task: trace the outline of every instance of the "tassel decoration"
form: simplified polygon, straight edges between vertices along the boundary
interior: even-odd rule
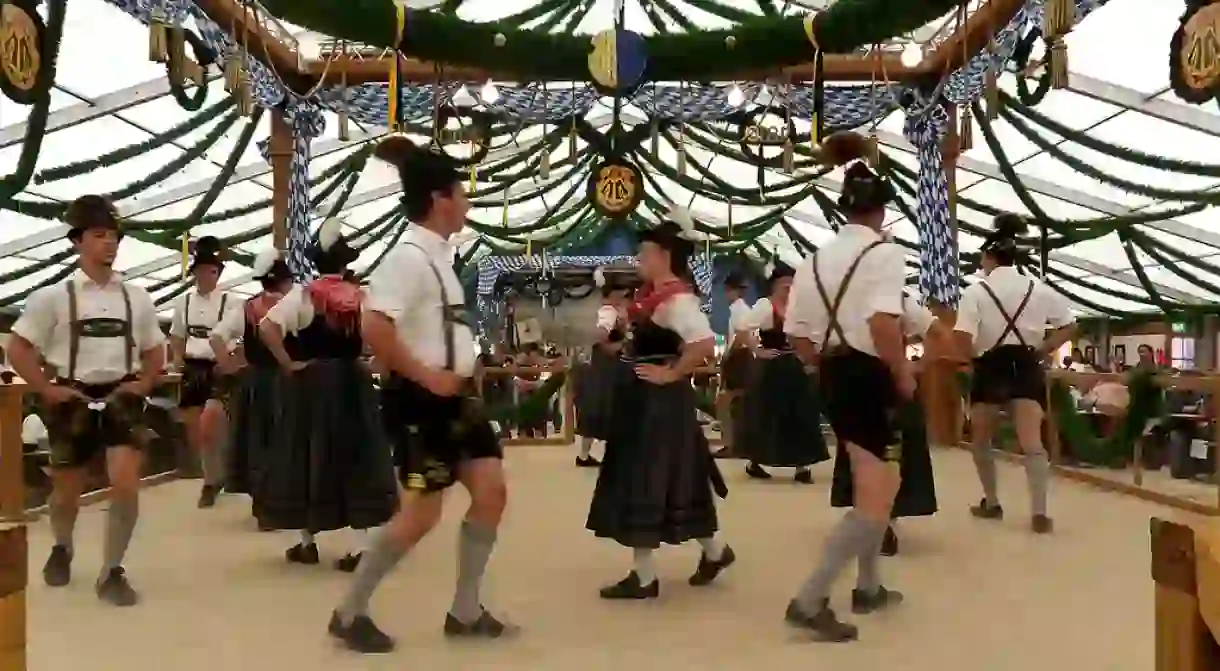
[[[984,78],[984,106],[987,120],[993,121],[999,119],[999,108],[1000,102],[999,97],[998,78],[994,65],[986,71]]]
[[[865,158],[868,164],[874,168],[878,168],[880,163],[880,143],[876,132],[871,132],[867,139]]]
[[[154,6],[151,10],[149,16],[149,61],[163,64],[167,62],[169,55],[168,31],[169,23],[165,10],[159,6]]]
[[[502,226],[507,228],[509,224],[508,201],[508,189],[503,190],[502,205]]]
[[[1069,73],[1067,45],[1062,37],[1056,37],[1052,42],[1048,57],[1048,66],[1051,78],[1051,88],[1056,89],[1066,89],[1069,84]]]
[[[477,189],[477,165],[470,165],[468,194],[474,193]]]
[[[527,258],[533,256],[532,239],[527,238],[526,241],[525,251],[525,255]]]
[[[551,170],[551,153],[550,148],[544,146],[543,149],[539,164],[539,177],[545,180],[550,178]]]
[[[395,2],[395,33],[394,52],[388,79],[389,98],[388,103],[388,124],[390,132],[399,132],[401,128],[400,112],[402,92],[401,62],[403,57],[399,51],[405,30],[406,18],[406,8],[404,3]]]
[[[784,142],[782,156],[784,173],[793,174],[795,170],[795,150],[794,145],[791,139],[789,139]]]
[[[655,158],[659,153],[659,122],[655,121],[651,124],[650,143],[650,151]]]
[[[1044,35],[1051,39],[1060,38],[1071,32],[1075,17],[1075,0],[1049,0],[1045,6],[1044,23]]]
[[[172,83],[179,86],[184,82],[186,77],[185,56],[185,29],[179,25],[168,28],[168,43],[167,56],[168,74]]]
[[[731,201],[727,207],[727,229],[728,237],[731,241],[733,238],[733,230],[734,226],[733,221],[733,207]]]
[[[236,110],[240,116],[249,118],[252,115],[254,108],[253,94],[248,75],[243,64],[241,71],[240,83],[235,95],[236,101]]]
[[[958,136],[958,147],[960,152],[964,152],[973,148],[973,125],[972,112],[969,107],[964,107],[960,114]]]
[[[191,79],[197,87],[203,87],[207,85],[207,67],[202,64],[197,63],[188,60],[186,63],[190,80]]]
[[[190,240],[189,231],[184,231],[182,235],[181,258],[181,271],[183,280],[187,279],[189,274],[190,260]]]
[[[676,163],[676,169],[679,175],[685,175],[687,168],[687,158],[685,148],[680,145],[677,150]]]
[[[350,121],[350,116],[345,101],[340,107],[337,113],[337,137],[342,142],[347,142],[351,140]]]
[[[578,154],[577,141],[578,136],[575,124],[574,122],[570,129],[568,140],[569,146],[568,148],[569,156],[573,158]]]
[[[236,95],[240,88],[243,76],[243,59],[235,48],[225,59],[224,70],[224,86],[226,91],[232,95]]]

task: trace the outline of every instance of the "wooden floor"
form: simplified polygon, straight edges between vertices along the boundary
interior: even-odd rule
[[[726,536],[739,555],[739,563],[711,589],[695,590],[684,583],[699,553],[695,545],[661,551],[662,598],[655,602],[607,603],[596,598],[597,587],[624,575],[629,557],[621,547],[594,539],[582,526],[596,471],[574,469],[570,448],[516,447],[510,452],[511,510],[490,570],[486,600],[526,628],[519,640],[476,645],[448,643],[439,632],[453,580],[456,523],[466,502],[462,493],[451,496],[448,521],[391,576],[373,604],[379,623],[400,638],[401,650],[393,655],[361,658],[336,648],[324,633],[327,617],[350,578],[325,567],[286,566],[281,553],[293,536],[255,532],[243,498],[226,497],[214,511],[195,510],[197,483],[179,482],[147,490],[142,503],[143,518],[128,562],[129,573],[145,601],[134,609],[118,610],[100,605],[90,589],[99,561],[104,505],[88,509],[79,521],[77,579],[69,588],[44,588],[38,571],[50,544],[46,521],[37,524],[31,538],[30,668],[144,671],[415,669],[528,671],[621,669],[717,671],[748,668],[900,668],[904,671],[1021,671],[1071,667],[1089,671],[1144,671],[1152,667],[1152,611],[1147,529],[1149,516],[1177,517],[1171,510],[1057,480],[1051,497],[1059,531],[1049,538],[1026,532],[1024,475],[1012,465],[1002,464],[1002,494],[1011,518],[999,525],[972,520],[966,509],[978,496],[970,455],[956,450],[935,455],[942,512],[932,518],[903,522],[904,556],[883,560],[887,583],[908,595],[900,609],[858,620],[863,632],[859,643],[835,646],[808,643],[780,623],[784,604],[812,566],[825,533],[841,514],[827,507],[829,467],[822,464],[813,487],[792,484],[785,475],[769,483],[746,482],[737,462],[721,461],[733,491],[721,507]],[[345,551],[354,538],[343,532],[320,537],[326,562]],[[850,586],[845,579],[837,601]]]

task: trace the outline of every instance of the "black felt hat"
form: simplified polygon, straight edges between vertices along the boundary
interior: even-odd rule
[[[78,241],[85,231],[92,229],[113,230],[121,234],[120,218],[117,209],[109,199],[100,195],[86,195],[77,198],[69,204],[64,216],[65,221],[69,227],[67,238],[73,242]]]
[[[194,243],[193,257],[189,269],[192,273],[199,265],[212,265],[222,272],[224,267],[224,249],[219,239],[213,236],[203,236]]]
[[[772,267],[767,279],[768,287],[772,287],[776,282],[782,279],[795,277],[796,272],[795,269],[782,261],[777,260],[773,262]]]
[[[292,279],[291,272],[280,251],[272,247],[259,254],[253,263],[254,279],[263,282]]]
[[[359,257],[359,251],[350,246],[342,233],[343,221],[337,217],[330,217],[325,220],[319,228],[312,243],[306,251],[307,256],[312,262],[321,267],[334,268],[344,268]]]

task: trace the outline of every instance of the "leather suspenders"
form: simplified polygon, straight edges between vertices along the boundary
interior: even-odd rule
[[[460,323],[467,326],[472,327],[466,318],[464,305],[449,305],[448,294],[443,277],[431,256],[420,246],[414,243],[408,242],[406,244],[419,250],[425,257],[431,270],[439,285],[442,305],[442,326],[445,343],[445,369],[451,371],[455,370],[456,358],[456,353],[454,341],[455,329],[454,323]]]
[[[1015,335],[1022,346],[1029,347],[1016,323],[1028,305],[1035,287],[1034,281],[1030,280],[1025,293],[1015,312],[1010,315],[992,289],[984,280],[979,283],[992,300],[1006,323],[1005,327],[994,345],[990,349],[1003,345],[1005,340],[1010,334]]]
[[[86,336],[84,329],[85,325],[83,321],[79,319],[79,307],[75,281],[70,279],[65,285],[68,299],[68,319],[70,332],[69,341],[69,355],[67,375],[67,379],[76,381],[76,372],[79,355],[80,339]],[[133,313],[129,291],[125,284],[120,281],[119,286],[121,290],[124,303],[125,315],[125,321],[122,334],[125,342],[125,374],[129,375],[133,372],[134,364],[134,354],[136,347],[133,330]]]
[[[207,327],[190,324],[190,304],[191,294],[188,293],[185,298],[185,304],[183,310],[183,319],[187,333],[187,337],[207,338],[210,334],[212,327]],[[227,300],[227,293],[222,293],[218,314],[216,320],[217,325],[224,317]],[[201,329],[201,331],[193,332],[192,329]],[[203,333],[203,335],[196,335],[196,333]],[[207,330],[205,334],[203,330]]]
[[[817,252],[814,253],[812,262],[815,285],[828,313],[828,322],[827,327],[823,335],[822,348],[826,349],[830,346],[829,339],[831,335],[835,336],[840,346],[849,346],[843,330],[839,320],[839,311],[851,282],[865,256],[874,249],[885,243],[878,240],[865,247],[848,267],[844,275],[836,293],[832,300],[821,279],[817,264]]]

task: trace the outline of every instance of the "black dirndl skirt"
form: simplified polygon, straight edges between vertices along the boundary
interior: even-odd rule
[[[751,350],[745,347],[737,347],[729,350],[722,360],[721,365],[722,388],[727,391],[738,391],[744,389],[747,385],[750,377],[749,372],[754,359]]]
[[[232,493],[253,494],[260,477],[263,458],[274,435],[281,402],[280,388],[283,377],[278,368],[248,365],[230,378],[234,387],[228,401],[229,421],[229,449],[225,490]]]
[[[727,490],[696,417],[696,395],[689,378],[663,387],[639,380],[630,366],[624,365],[615,373],[613,423],[590,506],[586,527],[600,537],[612,539],[625,546],[635,548],[655,548],[663,544],[679,544],[692,539],[711,537],[719,528],[714,496],[727,496]]]
[[[396,512],[399,498],[390,445],[385,435],[371,376],[361,362],[346,360],[315,360],[307,367],[282,380],[282,412],[262,467],[256,514],[262,527],[277,529],[300,529],[318,532],[349,527],[359,529],[381,526]]]
[[[618,371],[625,366],[617,354],[609,352],[600,347],[594,347],[590,361],[585,368],[581,370],[576,410],[577,414],[576,433],[582,437],[604,440],[609,438],[612,423],[613,399]]]
[[[772,359],[757,359],[751,368],[750,380],[741,400],[743,412],[739,442],[734,443],[735,453],[759,465],[779,467],[803,467],[829,460],[830,456],[823,434],[821,404],[816,380],[806,372],[802,363],[794,354],[782,354]]]
[[[899,465],[902,482],[891,513],[892,518],[926,516],[934,514],[938,508],[934,475],[926,429],[926,417],[922,404],[916,400],[899,406],[897,421],[902,437]],[[831,491],[831,506],[836,507],[852,507],[854,503],[854,487],[849,455],[841,442],[837,447]]]

